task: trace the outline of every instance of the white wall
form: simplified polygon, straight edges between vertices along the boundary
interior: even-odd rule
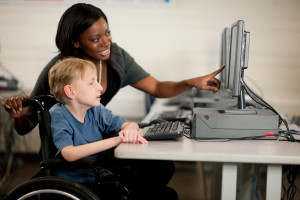
[[[148,7],[99,5],[107,15],[112,32],[113,40],[126,49],[136,60],[142,66],[155,77],[160,80],[180,80],[195,76],[204,75],[219,67],[220,43],[220,35],[223,28],[230,25],[238,19],[243,19],[246,23],[246,30],[251,32],[249,67],[246,71],[246,80],[259,93],[263,92],[263,97],[280,112],[291,116],[300,113],[300,97],[300,40],[299,36],[300,28],[300,1],[296,0],[281,1],[277,0],[254,0],[250,1],[232,0],[221,1],[215,0],[208,1],[194,0],[176,0],[174,7]],[[0,4],[0,42],[1,46],[0,61],[7,68],[19,79],[23,82],[26,89],[31,89],[34,85],[37,77],[42,69],[57,50],[54,41],[58,22],[61,15],[70,5],[66,4],[18,4]],[[142,117],[144,113],[144,95],[139,91],[128,87],[120,92],[108,106],[116,113],[126,117]],[[168,73],[162,73],[162,69]]]

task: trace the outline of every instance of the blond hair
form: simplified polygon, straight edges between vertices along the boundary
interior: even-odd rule
[[[83,79],[86,69],[90,68],[96,72],[95,64],[90,61],[78,58],[70,57],[59,61],[51,68],[48,74],[48,77],[51,95],[52,93],[58,101],[64,102],[64,88],[65,86],[70,84],[75,80],[79,78]]]

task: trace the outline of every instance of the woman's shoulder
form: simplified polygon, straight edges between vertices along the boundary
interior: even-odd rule
[[[116,43],[112,43],[112,52],[111,57],[113,60],[124,59],[122,60],[126,59],[131,58],[131,57],[127,51]]]
[[[59,61],[61,57],[60,58],[60,54],[59,54],[55,56],[48,62],[48,63],[45,68],[49,70],[50,68],[56,64],[56,62],[58,62]]]
[[[124,49],[117,44],[118,43],[112,42],[112,47],[113,51],[118,52],[120,51],[124,51]]]

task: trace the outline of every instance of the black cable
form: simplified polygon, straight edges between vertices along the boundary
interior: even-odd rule
[[[228,142],[226,141],[239,140],[254,140],[256,139],[268,137],[267,135],[259,135],[257,136],[249,136],[234,138],[192,138],[196,141],[213,141],[217,140],[224,141]],[[280,135],[278,134],[271,134],[273,135],[269,135],[269,137],[275,137]]]
[[[186,138],[191,139],[190,133],[191,127],[191,123],[187,123],[186,121],[186,123],[182,122],[180,124],[183,128],[183,134]]]
[[[251,90],[245,82],[243,78],[242,79],[242,83],[244,84],[245,88],[246,91],[251,98],[257,103],[268,108],[278,115],[281,122],[283,122],[287,130],[285,131],[279,131],[279,136],[281,132],[288,141],[296,142],[300,142],[300,140],[296,140],[293,136],[292,134],[296,134],[294,130],[290,130],[287,121],[281,117],[281,116],[274,108],[261,98],[253,91]],[[282,185],[284,192],[281,198],[283,200],[286,198],[288,200],[293,200],[295,196],[296,192],[300,193],[298,188],[296,187],[295,182],[297,176],[298,170],[298,166],[292,165],[288,165],[289,169],[287,177],[289,185],[290,186],[286,189],[283,183]],[[258,98],[262,102],[258,102],[257,100]],[[253,95],[257,98],[257,99],[253,98],[252,94]]]
[[[245,87],[245,90],[250,97],[257,103],[265,107],[266,107],[272,111],[279,116],[280,122],[280,123],[283,122],[287,130],[287,132],[283,133],[285,138],[289,141],[291,141],[296,142],[294,141],[300,142],[300,140],[296,140],[290,132],[288,124],[286,120],[282,118],[282,116],[269,104],[260,97],[255,92],[250,89],[244,80],[244,78],[241,78],[241,80]],[[260,101],[262,102],[259,102]]]
[[[284,193],[282,195],[281,199],[284,200],[284,199],[289,200],[293,200],[297,192],[300,193],[300,192],[296,185],[295,184],[295,180],[296,180],[299,169],[299,166],[293,165],[288,165],[287,172],[287,180],[289,184],[289,187],[287,188],[285,188],[284,184],[282,184],[283,186]]]

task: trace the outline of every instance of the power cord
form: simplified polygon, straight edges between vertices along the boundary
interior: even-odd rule
[[[293,165],[288,165],[287,168],[287,180],[289,185],[286,189],[283,182],[282,184],[284,192],[281,198],[283,200],[293,200],[297,192],[300,193],[300,192],[296,185],[295,186],[295,182],[298,172],[299,174],[299,166]]]
[[[260,97],[253,91],[250,89],[244,80],[244,78],[241,79],[245,87],[245,90],[250,97],[257,103],[260,105],[265,107],[269,109],[279,116],[279,127],[281,123],[285,123],[284,124],[287,130],[284,132],[280,132],[279,136],[280,136],[284,137],[287,141],[296,142],[300,142],[300,140],[295,139],[293,135],[291,134],[294,133],[290,131],[287,121],[284,119],[283,118],[274,108]]]
[[[296,140],[293,136],[292,134],[299,134],[299,131],[291,130],[289,128],[287,121],[281,117],[281,116],[275,109],[256,94],[248,87],[243,78],[242,77],[242,81],[245,87],[245,90],[254,101],[259,104],[266,107],[271,110],[276,114],[279,116],[280,122],[280,123],[283,122],[287,130],[279,130],[279,136],[283,135],[287,140],[287,141],[296,142],[300,142],[300,140]],[[282,200],[286,199],[287,200],[293,200],[297,191],[299,194],[300,192],[296,185],[295,186],[295,182],[298,172],[299,174],[299,166],[293,165],[288,165],[287,179],[289,184],[288,188],[285,188],[285,187],[283,183],[282,185],[284,192],[281,198]],[[256,99],[251,95],[253,95],[258,99]],[[257,101],[260,100],[261,102]]]
[[[189,139],[191,139],[190,133],[192,125],[191,122],[184,122],[186,123],[183,122],[179,124],[183,127],[183,136],[184,136]]]

